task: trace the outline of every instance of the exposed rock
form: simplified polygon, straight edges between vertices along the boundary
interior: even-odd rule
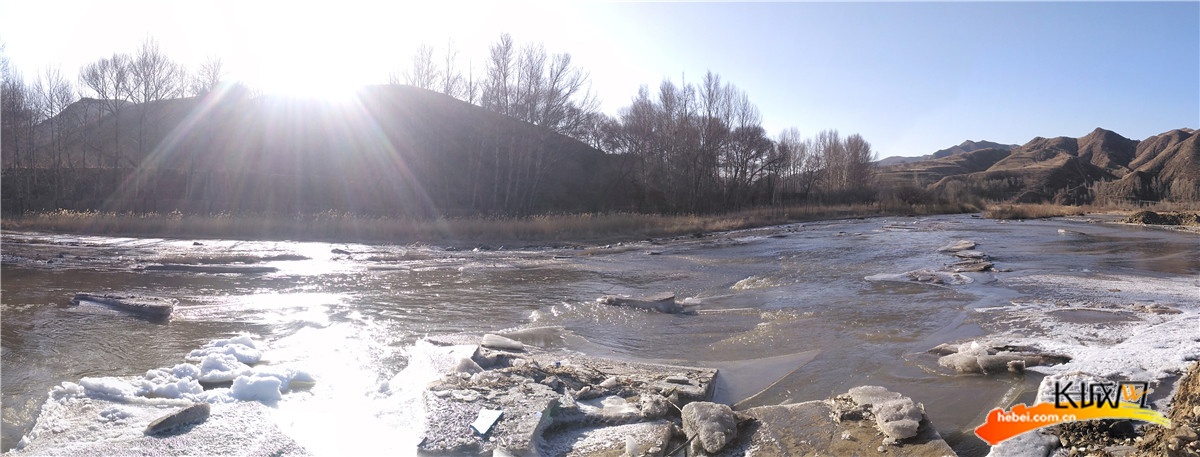
[[[988,258],[988,257],[984,252],[975,250],[963,250],[963,251],[954,252],[954,256],[959,258],[966,259],[973,259],[984,260]]]
[[[682,420],[684,433],[691,440],[689,446],[689,455],[709,455],[718,453],[728,444],[732,443],[737,437],[737,420],[732,410],[728,405],[705,402],[692,402],[682,408]]]
[[[868,281],[880,281],[913,282],[938,286],[959,285],[969,284],[975,281],[972,278],[956,273],[932,270],[928,269],[920,269],[898,274],[878,274],[864,277]]]
[[[156,318],[167,318],[172,312],[178,300],[160,297],[126,294],[98,294],[76,293],[71,301],[77,304],[82,301],[87,301],[106,305],[120,310],[144,315]]]
[[[1200,362],[1194,362],[1176,387],[1170,405],[1170,410],[1167,415],[1174,427],[1170,429],[1154,424],[1149,424],[1144,428],[1145,434],[1142,440],[1137,443],[1137,457],[1162,456],[1175,457],[1200,455],[1200,436],[1197,432],[1200,428]]]
[[[974,249],[977,245],[975,242],[967,240],[959,240],[959,241],[951,243],[942,247],[937,250],[940,252],[957,252],[961,251]]]
[[[922,404],[880,387],[862,387],[832,399],[791,405],[758,407],[735,413],[729,406],[710,402],[717,370],[625,362],[527,346],[522,353],[462,345],[480,340],[476,336],[452,335],[426,339],[433,344],[448,344],[447,353],[454,355],[443,364],[446,375],[429,385],[425,393],[425,435],[418,448],[421,453],[456,454],[607,456],[658,456],[682,446],[690,449],[689,455],[738,455],[781,456],[818,454],[875,456],[886,455],[948,456],[954,453],[927,421]],[[471,431],[469,426],[485,408],[502,412],[485,436]],[[482,371],[470,375],[457,371],[467,353],[472,364],[483,358]]]
[[[598,299],[597,302],[602,304],[616,306],[624,306],[655,311],[672,314],[680,313],[684,311],[684,306],[677,303],[675,294],[667,292],[636,297],[624,296],[607,295]]]
[[[968,260],[948,265],[954,273],[970,272],[975,272],[994,271],[994,263],[975,259],[977,260]]]
[[[480,366],[481,371],[468,375],[452,366],[444,368],[447,374],[428,386],[425,393],[425,434],[417,450],[426,453],[503,453],[515,455],[618,455],[623,451],[636,450],[632,455],[660,455],[669,444],[670,434],[662,420],[679,420],[679,406],[711,398],[716,370],[635,363],[595,358],[573,353],[524,346],[525,352],[513,352],[461,345],[480,339],[464,335],[451,335],[426,339],[435,344],[452,344],[446,349],[449,354],[472,354],[471,358],[459,360],[458,366]],[[485,437],[471,432],[469,426],[484,408],[503,412]],[[668,377],[689,380],[688,384],[678,384],[666,381]],[[634,431],[645,439],[625,440]]]
[[[742,438],[734,445],[726,448],[720,455],[790,456],[801,455],[912,456],[951,456],[956,455],[922,414],[916,421],[915,435],[895,440],[879,428],[879,421],[874,412],[876,403],[890,408],[911,402],[908,398],[879,387],[866,386],[828,400],[776,406],[755,407],[738,413],[751,420],[738,433]],[[918,416],[909,412],[923,409],[920,404],[913,403],[911,407],[888,409],[889,417],[903,417],[899,420],[884,421],[885,424],[895,424],[891,431],[906,435],[912,429],[906,421]],[[902,412],[903,416],[890,416],[891,412]],[[859,401],[875,403],[858,403],[855,398]]]
[[[1131,306],[1131,309],[1142,312],[1161,315],[1168,314],[1179,314],[1183,312],[1181,310],[1158,304],[1138,304]]]
[[[207,403],[198,403],[167,415],[161,417],[151,422],[146,428],[144,432],[147,435],[152,435],[173,429],[180,426],[202,422],[206,420],[210,414],[210,405]]]

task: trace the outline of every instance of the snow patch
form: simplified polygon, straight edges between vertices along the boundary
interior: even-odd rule
[[[65,382],[51,390],[49,397],[50,403],[60,403],[92,398],[127,404],[154,405],[174,405],[194,402],[227,403],[242,401],[256,401],[274,403],[282,399],[283,394],[297,384],[310,384],[317,381],[308,371],[288,366],[262,365],[252,366],[246,363],[256,363],[263,357],[259,347],[247,334],[232,338],[217,340],[189,353],[187,358],[199,364],[183,363],[174,366],[148,370],[143,376],[125,377],[85,377],[77,383]],[[116,422],[128,417],[127,410],[116,408],[99,412],[102,422]],[[233,382],[231,387],[205,390],[201,383],[216,383]]]

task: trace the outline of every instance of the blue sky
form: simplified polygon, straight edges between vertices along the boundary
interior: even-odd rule
[[[808,136],[828,127],[865,136],[882,156],[924,154],[971,139],[1023,144],[1036,136],[1081,136],[1100,126],[1137,140],[1179,127],[1200,128],[1200,2],[1150,3],[707,3],[456,2],[413,5],[397,2],[339,2],[313,6],[307,3],[229,2],[147,4],[136,2],[0,2],[0,37],[12,62],[29,76],[50,65],[74,76],[82,64],[117,51],[131,51],[144,36],[155,35],[166,52],[193,68],[209,56],[222,56],[229,76],[270,91],[323,91],[336,87],[385,82],[420,42],[441,46],[451,37],[460,51],[460,66],[481,69],[487,44],[507,30],[518,43],[543,42],[550,52],[569,52],[591,75],[594,89],[610,115],[627,104],[641,83],[656,88],[663,78],[696,82],[710,69],[745,90],[762,111],[765,126],[773,135],[792,125]]]

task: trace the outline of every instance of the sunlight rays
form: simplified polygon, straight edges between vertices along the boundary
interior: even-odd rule
[[[410,127],[388,113],[398,108],[415,117],[408,106],[392,106],[398,101],[389,95],[387,87],[372,87],[338,100],[316,100],[309,97],[260,96],[250,99],[235,99],[232,88],[223,85],[208,95],[191,101],[180,121],[151,150],[133,173],[125,177],[117,192],[105,198],[104,210],[126,209],[117,203],[147,199],[159,210],[172,207],[175,198],[182,197],[178,204],[189,205],[185,198],[197,198],[215,184],[221,194],[232,196],[231,207],[241,207],[237,200],[265,198],[266,207],[300,215],[312,210],[299,203],[305,193],[322,192],[328,200],[345,204],[343,211],[353,211],[364,202],[395,202],[393,207],[368,209],[376,212],[435,218],[441,212],[408,162],[419,147],[409,136]],[[207,183],[202,192],[189,179],[180,185],[181,196],[142,195],[152,169],[171,168],[187,173],[190,169],[215,167],[219,180]],[[450,234],[444,222],[436,222],[440,232]],[[199,150],[211,150],[219,153],[197,157]],[[291,176],[282,182],[267,175]],[[304,188],[313,182],[323,186],[317,189]],[[159,115],[172,116],[170,111],[159,111]]]

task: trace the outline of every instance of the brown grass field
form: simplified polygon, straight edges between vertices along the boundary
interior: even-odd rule
[[[1014,220],[1021,219],[1033,219],[1091,214],[1115,214],[1127,216],[1139,211],[1172,212],[1194,212],[1200,209],[1200,203],[1189,203],[1162,202],[1147,206],[1129,205],[1111,205],[1097,206],[1093,205],[1073,206],[1050,204],[990,204],[984,211],[984,216],[989,218]]]
[[[969,205],[863,205],[769,207],[714,215],[660,215],[629,213],[547,215],[519,218],[476,217],[427,220],[413,220],[329,212],[305,215],[237,215],[231,214],[193,215],[178,213],[142,213],[82,212],[62,210],[5,217],[1,222],[5,231],[37,231],[74,234],[183,238],[268,239],[375,242],[380,243],[425,243],[466,246],[484,244],[528,245],[564,244],[587,244],[675,236],[767,226],[805,221],[884,216],[975,212],[979,209]]]

